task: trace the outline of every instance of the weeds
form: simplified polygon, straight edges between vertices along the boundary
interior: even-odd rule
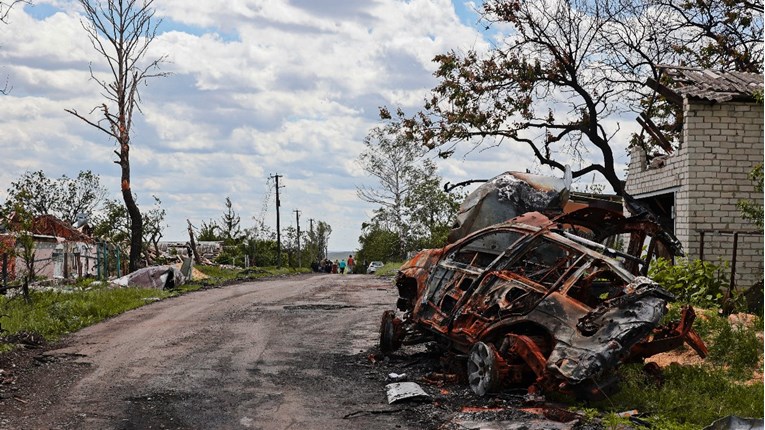
[[[608,404],[601,402],[598,406],[608,411],[618,411],[626,409],[636,409],[651,415],[650,420],[666,423],[658,428],[701,428],[708,425],[718,418],[729,415],[752,417],[763,416],[763,383],[747,385],[731,380],[726,372],[720,369],[697,366],[682,366],[674,364],[664,369],[664,383],[660,386],[650,379],[644,374],[640,365],[629,365],[622,368],[623,382],[621,390],[608,400]],[[668,423],[674,423],[679,427],[670,427]]]

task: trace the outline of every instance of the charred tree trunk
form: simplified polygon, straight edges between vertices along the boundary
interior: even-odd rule
[[[188,226],[188,230],[190,241],[189,243],[192,250],[194,260],[197,265],[202,265],[201,258],[198,252],[196,243],[193,232],[193,227],[189,219],[187,219]]]
[[[120,159],[119,164],[121,168],[121,192],[131,221],[130,230],[130,243],[129,262],[128,268],[131,273],[138,269],[140,260],[143,243],[143,220],[139,209],[136,203],[131,189],[130,174],[129,151],[129,141],[120,143]]]

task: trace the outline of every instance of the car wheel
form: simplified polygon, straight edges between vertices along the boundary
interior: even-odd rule
[[[468,360],[467,367],[468,380],[471,388],[477,395],[481,396],[498,391],[501,384],[500,359],[494,346],[483,342],[477,342],[471,349]]]
[[[383,312],[380,329],[380,339],[379,343],[380,351],[384,354],[388,354],[400,348],[401,344],[401,320],[395,316],[395,311],[390,310]]]

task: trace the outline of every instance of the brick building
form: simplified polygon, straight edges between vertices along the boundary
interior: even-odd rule
[[[702,258],[707,261],[735,263],[735,283],[738,288],[747,288],[763,277],[763,235],[753,223],[743,219],[736,205],[740,199],[749,199],[763,204],[763,194],[757,191],[747,175],[756,165],[763,162],[763,75],[735,72],[724,73],[712,71],[677,67],[664,69],[672,83],[666,86],[650,80],[648,85],[682,108],[682,137],[678,148],[673,149],[664,141],[665,155],[648,157],[642,148],[632,146],[625,191],[652,208],[662,219],[662,223],[671,229],[682,243],[689,258]],[[640,124],[661,141],[660,132],[644,117]]]

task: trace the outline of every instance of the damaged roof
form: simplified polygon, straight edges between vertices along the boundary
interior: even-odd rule
[[[703,69],[675,66],[661,66],[662,71],[670,79],[670,84],[664,85],[650,79],[645,84],[676,102],[681,102],[684,97],[719,103],[733,101],[753,101],[756,93],[763,93],[763,74],[743,72],[724,72],[708,69]],[[665,91],[671,93],[666,95]]]

